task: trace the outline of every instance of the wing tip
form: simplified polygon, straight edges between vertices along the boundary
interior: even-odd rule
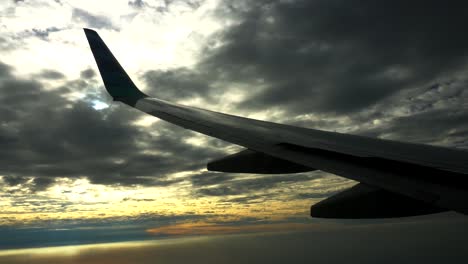
[[[88,28],[83,28],[84,31],[87,36],[92,34],[93,35],[98,35],[98,34],[95,30]]]
[[[95,30],[87,28],[83,28],[99,70],[104,83],[105,87],[114,100],[123,102],[132,106],[134,106],[138,100],[149,96],[139,90],[122,67]]]

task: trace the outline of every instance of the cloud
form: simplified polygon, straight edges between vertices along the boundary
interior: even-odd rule
[[[80,77],[86,79],[90,79],[96,76],[96,74],[94,70],[92,69],[87,69],[80,72]]]
[[[3,51],[11,50],[14,49],[13,45],[5,38],[4,37],[0,37],[0,47],[1,47]]]
[[[34,35],[39,38],[45,40],[49,37],[49,33],[57,32],[62,30],[56,27],[48,27],[50,28],[43,29],[39,29],[33,28],[32,31],[33,35]]]
[[[236,178],[232,176],[218,176],[208,173],[208,175],[204,174],[191,176],[192,184],[197,187],[215,185],[214,187],[206,187],[197,189],[197,194],[205,196],[225,196],[232,195],[251,194],[257,191],[270,189],[280,185],[283,189],[290,183],[297,183],[312,180],[323,176],[312,173],[307,173],[283,175],[263,175],[255,178],[239,179],[233,180]]]
[[[221,93],[218,89],[208,88],[210,83],[222,82],[224,86],[218,85],[225,91],[239,82],[249,87],[247,99],[240,102],[237,108],[258,111],[267,108],[281,108],[288,115],[307,113],[330,113],[342,115],[363,111],[382,102],[400,91],[431,85],[442,77],[454,78],[453,73],[466,67],[468,52],[468,39],[463,33],[461,19],[467,15],[465,4],[451,4],[441,9],[437,1],[426,2],[424,6],[407,4],[404,0],[376,6],[372,1],[360,2],[359,6],[342,1],[263,1],[254,3],[242,2],[236,5],[222,3],[218,10],[219,15],[234,19],[236,23],[214,36],[212,42],[203,49],[203,56],[192,72],[186,70],[166,72],[150,71],[146,76],[152,84],[159,84],[163,87],[175,87],[171,95],[175,98],[193,95],[201,83],[202,92]],[[186,90],[185,80],[195,80],[192,89]],[[448,19],[440,19],[444,13]]]
[[[72,14],[72,18],[75,22],[80,23],[85,23],[88,27],[98,29],[113,29],[115,28],[110,19],[104,16],[96,15],[94,15],[87,11],[79,8],[73,8]]]
[[[231,175],[226,173],[208,172],[203,172],[205,173],[201,173],[193,175],[190,179],[193,186],[197,188],[200,187],[204,187],[224,183],[233,179],[234,177]]]
[[[215,95],[212,91],[210,80],[208,74],[201,74],[196,72],[196,71],[185,68],[179,68],[165,71],[161,70],[151,70],[144,73],[143,78],[145,81],[147,86],[150,90],[149,93],[154,94],[163,99],[172,100],[180,100],[197,97],[202,98],[207,101],[209,101],[211,97]]]
[[[41,191],[46,189],[54,183],[56,181],[52,178],[46,177],[35,177],[33,181],[33,191]]]
[[[38,73],[38,77],[51,80],[56,80],[65,78],[65,75],[63,73],[53,70],[43,70],[39,75]]]
[[[448,113],[446,109],[442,110],[433,110],[408,116],[396,118],[384,127],[380,133],[387,133],[397,139],[402,138],[414,142],[424,143],[439,142],[439,143],[450,142],[450,145],[460,147],[468,147],[466,140],[466,136],[468,132],[468,113],[455,109],[452,113]],[[427,128],[422,131],[421,127]]]
[[[8,175],[10,176],[3,176],[2,179],[4,182],[10,186],[15,186],[24,183],[29,179],[27,178],[18,176],[14,176]]]
[[[12,67],[8,65],[1,62],[0,63],[0,76],[7,76],[11,74],[12,68]]]
[[[104,111],[96,111],[91,106],[91,100],[102,97],[102,91],[97,94],[89,93],[90,98],[86,97],[81,100],[70,100],[67,94],[71,91],[86,91],[92,82],[93,71],[88,69],[82,72],[83,79],[68,81],[65,85],[51,91],[45,90],[41,83],[35,80],[18,78],[12,75],[11,66],[0,64],[1,81],[0,86],[1,93],[0,98],[2,105],[1,111],[4,124],[0,130],[0,141],[2,148],[0,155],[2,157],[0,175],[7,175],[7,184],[15,177],[36,177],[33,181],[33,190],[42,190],[53,183],[53,178],[62,177],[74,178],[87,177],[94,183],[105,184],[131,185],[138,184],[152,186],[166,186],[178,183],[183,179],[169,179],[169,174],[186,170],[201,169],[206,161],[217,154],[219,150],[208,148],[201,149],[179,139],[190,137],[194,134],[167,124],[159,123],[152,131],[141,128],[132,124],[142,115],[123,106],[115,105]],[[53,79],[63,77],[62,73],[55,71],[43,71],[38,75],[44,78]],[[147,150],[154,150],[158,153],[148,154]],[[157,131],[163,136],[151,136]]]
[[[425,2],[425,6],[409,5],[403,1],[395,1],[386,5],[376,5],[371,1],[364,1],[357,7],[343,1],[292,1],[262,5],[242,14],[242,21],[225,31],[221,41],[223,45],[209,53],[204,63],[208,69],[220,71],[234,80],[247,80],[263,79],[268,88],[254,91],[250,100],[244,102],[241,106],[253,109],[279,105],[291,111],[335,112],[340,113],[359,111],[375,104],[402,89],[407,89],[426,84],[440,76],[465,66],[468,53],[468,38],[462,34],[459,20],[466,15],[466,6],[448,5],[441,10],[437,1]],[[448,15],[449,19],[432,19],[431,13],[440,18],[441,13]],[[455,41],[446,41],[448,36]]]
[[[135,8],[143,8],[145,6],[145,2],[142,0],[137,0],[133,1],[128,1],[128,5]]]

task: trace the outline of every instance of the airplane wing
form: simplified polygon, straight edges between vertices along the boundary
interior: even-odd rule
[[[310,129],[251,119],[173,103],[148,96],[138,89],[97,33],[90,29],[84,29],[88,41],[108,93],[116,100],[176,125],[245,147],[243,151],[209,163],[207,168],[214,171],[248,173],[293,173],[316,170],[320,170],[358,181],[359,185],[318,203],[311,208],[311,215],[315,217],[340,218],[369,218],[410,216],[452,210],[468,215],[468,151],[420,144],[407,143]]]

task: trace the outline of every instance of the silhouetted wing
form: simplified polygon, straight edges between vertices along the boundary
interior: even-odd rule
[[[317,169],[352,179],[364,183],[368,186],[394,193],[441,208],[454,210],[464,213],[468,213],[468,186],[467,182],[468,166],[468,152],[460,150],[419,144],[406,143],[352,135],[315,130],[250,119],[169,102],[147,96],[136,87],[101,39],[95,31],[84,29],[107,90],[112,97],[142,111],[177,125],[242,146],[250,150],[246,153],[240,153],[212,163],[208,168],[220,171],[232,171],[235,166],[238,172],[267,173],[297,172]],[[261,161],[263,168],[255,168],[254,163],[248,161],[249,157]],[[283,166],[264,168],[282,159]]]

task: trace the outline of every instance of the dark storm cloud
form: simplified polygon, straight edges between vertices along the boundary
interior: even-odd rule
[[[378,4],[373,1],[362,1],[358,4],[345,1],[297,1],[286,3],[269,5],[249,12],[245,15],[243,22],[223,34],[223,40],[226,44],[217,50],[207,62],[210,67],[220,67],[237,79],[264,78],[270,85],[267,89],[259,91],[244,106],[263,107],[267,105],[282,105],[289,108],[298,108],[302,111],[325,111],[342,112],[359,110],[376,103],[399,90],[422,85],[444,73],[449,73],[465,65],[468,52],[468,37],[463,33],[463,20],[468,14],[468,9],[465,3],[440,6],[439,1],[425,1],[423,5],[401,1],[394,1]]]
[[[377,2],[368,0],[357,3],[346,1],[320,1],[276,1],[225,3],[219,8],[219,16],[230,17],[238,21],[220,33],[210,42],[222,45],[208,45],[203,52],[203,58],[196,68],[198,72],[175,71],[168,73],[149,72],[151,83],[182,88],[171,91],[171,96],[190,96],[184,85],[187,77],[195,80],[194,86],[197,91],[199,76],[203,76],[201,86],[208,88],[203,82],[223,81],[225,85],[210,89],[213,94],[224,93],[232,83],[243,83],[249,86],[249,99],[241,103],[237,108],[255,110],[279,106],[290,114],[313,112],[344,114],[363,110],[378,103],[399,91],[432,84],[440,77],[453,77],[452,73],[466,66],[468,51],[468,37],[464,32],[464,21],[468,14],[468,5],[462,1],[441,6],[439,1],[427,1],[421,2],[393,1]]]
[[[32,182],[32,186],[31,190],[34,192],[38,191],[42,191],[46,189],[52,185],[56,181],[52,178],[48,177],[35,177]],[[41,201],[40,203],[42,203]]]
[[[96,15],[94,15],[87,11],[82,9],[77,8],[73,8],[72,17],[72,19],[76,22],[88,24],[86,25],[91,28],[102,29],[114,29],[114,27],[110,19],[104,16]]]
[[[114,103],[111,108],[96,112],[91,106],[91,102],[97,99],[102,100],[104,91],[93,79],[85,78],[69,81],[63,87],[47,92],[39,81],[16,78],[12,73],[11,67],[0,63],[0,96],[2,123],[0,130],[0,175],[5,175],[4,182],[11,186],[20,184],[32,191],[41,191],[52,185],[57,177],[79,178],[86,177],[93,183],[116,185],[131,185],[166,186],[183,181],[168,178],[170,173],[203,168],[208,160],[223,154],[223,150],[209,147],[198,148],[185,142],[185,138],[192,137],[194,133],[163,122],[157,122],[155,126],[150,128],[141,128],[131,124],[143,115],[122,105]],[[68,94],[76,90],[87,91],[88,96],[81,100],[70,101]],[[83,77],[91,77],[94,71],[88,69],[82,72]],[[42,73],[38,75],[57,76],[61,73]],[[161,134],[153,137],[152,132]],[[157,152],[149,154],[148,150]]]
[[[172,100],[181,100],[196,97],[202,97],[207,100],[210,100],[210,97],[214,95],[211,91],[211,86],[209,76],[186,68],[179,68],[177,69],[164,71],[160,70],[152,70],[147,72],[142,76],[150,90],[149,93],[154,94],[163,99]]]
[[[10,175],[8,176],[3,176],[3,178],[2,178],[5,183],[11,186],[14,186],[25,183],[27,180],[28,182],[28,178],[26,177],[16,176]]]
[[[468,143],[466,137],[468,130],[466,103],[468,99],[468,94],[467,90],[468,84],[468,80],[452,80],[454,81],[442,82],[419,89],[414,89],[376,106],[369,111],[362,114],[354,116],[354,122],[363,124],[356,132],[363,135],[374,136],[384,135],[388,138],[392,139],[422,143],[431,143],[454,147],[468,148]],[[380,125],[371,127],[364,124],[375,119],[383,119]],[[394,109],[400,113],[395,115],[386,113],[389,109]]]
[[[468,113],[462,109],[456,110],[455,108],[453,112],[449,113],[444,109],[443,111],[439,110],[434,110],[409,116],[397,118],[393,120],[385,127],[380,128],[380,134],[387,133],[395,134],[397,138],[402,138],[409,141],[423,143],[440,142],[444,141],[451,142],[456,146],[463,147],[468,147],[467,141],[468,129]],[[422,127],[427,129],[421,129]]]
[[[40,118],[37,122],[32,121],[24,127],[20,134],[28,143],[30,150],[37,153],[37,162],[48,164],[47,166],[38,166],[29,170],[36,175],[63,177],[78,177],[85,174],[93,183],[110,184],[120,184],[124,185],[141,184],[156,186],[165,186],[178,182],[165,179],[166,174],[201,166],[193,161],[198,161],[195,157],[202,154],[190,145],[181,142],[177,132],[161,137],[148,138],[145,132],[138,129],[125,122],[118,113],[125,110],[109,113],[104,120],[102,115],[85,104],[79,103],[69,110],[65,110],[52,125],[42,128],[38,128],[45,116]],[[142,150],[158,150],[159,148],[170,155],[150,154],[142,154]],[[141,139],[144,145],[144,149],[136,146]],[[41,135],[40,141],[37,140],[37,134]]]
[[[92,69],[87,69],[80,72],[80,77],[86,79],[90,79],[96,76],[96,74],[94,70]]]

